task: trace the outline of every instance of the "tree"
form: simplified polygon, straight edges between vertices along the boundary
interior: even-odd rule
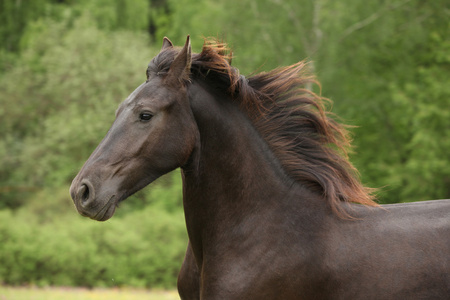
[[[35,23],[28,29],[28,46],[20,55],[21,63],[11,68],[0,77],[0,135],[0,191],[3,205],[12,206],[20,205],[29,193],[45,187],[57,187],[69,184],[83,162],[90,154],[106,132],[113,120],[116,107],[135,87],[145,80],[146,65],[156,51],[148,48],[148,37],[144,34],[125,32],[107,32],[97,29],[89,15],[85,14],[72,23],[71,15],[61,21],[48,20]]]

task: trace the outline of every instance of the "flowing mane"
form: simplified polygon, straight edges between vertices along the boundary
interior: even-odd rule
[[[328,100],[305,88],[309,84],[318,84],[313,76],[307,74],[304,61],[290,66],[260,73],[247,78],[239,74],[239,70],[231,66],[232,55],[226,44],[213,40],[205,40],[202,51],[192,55],[191,79],[201,78],[219,90],[229,94],[231,99],[238,102],[242,110],[246,113],[288,174],[298,182],[319,193],[326,199],[333,210],[340,215],[348,216],[341,207],[340,202],[350,202],[373,206],[378,205],[374,201],[373,190],[365,187],[361,184],[357,171],[348,159],[348,152],[351,147],[349,135],[344,125],[340,124],[333,119],[331,113],[325,108]],[[163,51],[153,59],[146,72],[159,74],[167,72],[178,50],[174,48]]]

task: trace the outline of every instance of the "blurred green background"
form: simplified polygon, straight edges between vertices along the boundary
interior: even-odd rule
[[[0,0],[0,284],[45,286],[52,285],[101,287],[120,286],[174,288],[187,241],[182,208],[181,184],[178,171],[171,173],[124,202],[113,219],[102,224],[78,216],[67,192],[71,181],[113,122],[115,109],[145,78],[147,64],[160,48],[163,36],[168,36],[176,45],[182,45],[187,34],[191,35],[194,52],[199,52],[205,36],[224,38],[234,50],[233,65],[246,75],[307,59],[322,85],[322,95],[334,101],[333,111],[347,124],[353,125],[355,151],[351,157],[366,185],[380,188],[379,201],[385,203],[450,198],[450,9],[448,0],[333,1],[329,0],[250,0],[228,1],[206,0],[100,0],[96,1],[80,0]]]

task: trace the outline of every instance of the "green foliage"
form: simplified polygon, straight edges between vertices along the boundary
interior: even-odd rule
[[[203,37],[216,37],[226,40],[236,52],[234,63],[244,73],[249,73],[258,70],[267,70],[280,66],[294,63],[309,55],[302,46],[303,37],[296,31],[300,30],[302,34],[306,33],[303,29],[311,19],[309,12],[310,3],[294,1],[255,1],[251,0],[235,1],[219,1],[201,0],[193,2],[186,0],[168,0],[165,5],[169,13],[164,15],[156,15],[152,19],[156,27],[156,40],[161,40],[164,36],[168,36],[175,42],[179,43],[185,39],[188,33],[192,36],[193,49],[199,51],[203,43]],[[281,31],[284,34],[276,34]]]
[[[18,190],[45,186],[58,186],[70,182],[80,167],[81,162],[86,159],[107,131],[114,118],[114,112],[118,104],[137,86],[145,79],[144,71],[153,51],[147,47],[148,39],[143,34],[121,32],[107,33],[96,29],[88,15],[79,18],[73,23],[68,20],[60,22],[48,21],[40,21],[30,26],[28,43],[29,47],[22,54],[21,63],[11,69],[0,78],[0,89],[2,93],[0,100],[0,129],[2,138],[0,142],[0,191],[16,199]],[[33,166],[32,171],[26,166]]]
[[[418,63],[418,67],[412,74],[411,80],[404,83],[394,83],[390,85],[393,108],[390,112],[391,117],[396,119],[398,142],[404,142],[404,147],[398,150],[399,158],[399,163],[391,174],[392,180],[402,180],[396,184],[400,189],[399,193],[401,198],[405,198],[418,201],[424,195],[431,199],[450,195],[450,171],[448,167],[450,160],[450,140],[445,138],[445,132],[450,129],[450,110],[446,109],[450,103],[450,87],[448,83],[448,74],[446,70],[450,64],[450,41],[445,39],[436,32],[430,34],[426,48],[426,54]]]
[[[103,223],[89,221],[77,215],[74,209],[69,210],[60,208],[65,207],[69,201],[65,189],[59,191],[59,200],[46,201],[41,205],[22,208],[13,212],[9,210],[0,210],[0,283],[12,285],[33,284],[41,286],[55,285],[72,286],[98,286],[173,287],[182,261],[187,243],[183,216],[182,212],[168,213],[151,205],[142,210],[133,212]],[[59,209],[54,203],[60,204]],[[50,196],[47,191],[44,196]],[[43,198],[43,194],[36,198]],[[45,212],[42,216],[39,211]]]
[[[49,7],[48,4],[52,1],[46,0],[27,1],[5,0],[0,1],[0,39],[3,43],[0,43],[0,52],[5,51],[15,51],[19,50],[21,36],[26,29],[28,24],[32,21],[43,15],[47,12]]]
[[[16,211],[0,210],[0,283],[16,285],[27,284],[47,285],[173,287],[186,248],[186,237],[181,207],[179,173],[170,174],[151,190],[141,192],[124,202],[113,220],[105,223],[94,222],[78,216],[68,196],[68,184],[107,131],[113,120],[116,107],[130,92],[144,80],[147,62],[157,52],[148,47],[148,36],[138,32],[112,31],[115,27],[98,16],[93,6],[88,13],[75,9],[59,19],[43,18],[29,24],[22,38],[24,47],[19,58],[20,63],[9,65],[0,78],[0,196],[0,207],[14,207]]]
[[[445,198],[450,196],[448,187],[449,173],[444,170],[449,170],[448,142],[442,138],[449,127],[448,109],[450,101],[447,84],[449,73],[448,64],[443,53],[448,53],[448,43],[442,38],[448,35],[449,27],[446,14],[437,4],[426,5],[420,1],[406,1],[387,5],[367,6],[365,2],[351,8],[355,10],[353,16],[358,16],[357,12],[364,12],[360,17],[365,22],[358,22],[362,27],[358,29],[349,25],[348,35],[339,38],[341,44],[333,50],[339,54],[339,65],[329,69],[322,65],[323,83],[325,95],[331,95],[335,102],[335,111],[353,124],[361,126],[355,130],[356,153],[353,158],[364,179],[370,186],[381,187],[380,200],[385,203]]]
[[[182,192],[181,175],[179,169],[163,176],[148,187],[131,196],[124,202],[122,202],[120,208],[116,214],[122,215],[126,215],[131,212],[138,211],[144,209],[150,205],[156,209],[171,213],[179,212],[183,210],[182,201]]]
[[[131,1],[123,0],[103,0],[91,1],[87,0],[77,1],[37,0],[30,1],[2,0],[0,3],[0,38],[3,42],[0,45],[0,50],[15,52],[19,51],[21,47],[26,46],[26,37],[23,41],[23,36],[27,31],[30,24],[37,20],[47,20],[51,19],[58,20],[65,18],[70,15],[73,20],[87,12],[93,16],[93,20],[98,28],[109,30],[146,30],[149,23],[149,16],[150,6],[148,0],[135,0]]]
[[[72,7],[74,11],[82,14],[89,11],[99,30],[100,29],[117,31],[120,30],[141,31],[146,30],[149,24],[149,12],[150,6],[148,0],[98,0],[94,1],[87,0],[77,1]]]

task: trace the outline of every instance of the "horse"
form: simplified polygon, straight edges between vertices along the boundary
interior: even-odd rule
[[[177,168],[181,169],[185,220],[189,240],[184,261],[178,277],[178,289],[181,299],[447,299],[450,293],[450,200],[438,200],[379,206],[375,200],[374,190],[364,187],[357,171],[349,161],[350,139],[348,127],[338,122],[328,107],[327,100],[306,87],[317,80],[307,72],[307,63],[303,62],[246,77],[231,65],[232,55],[226,44],[220,41],[206,39],[200,53],[192,53],[189,35],[183,47],[175,47],[168,38],[164,38],[161,50],[149,63],[146,73],[146,81],[136,88],[117,109],[114,123],[72,182],[70,193],[79,214],[102,222],[112,217],[118,204],[162,175]]]

